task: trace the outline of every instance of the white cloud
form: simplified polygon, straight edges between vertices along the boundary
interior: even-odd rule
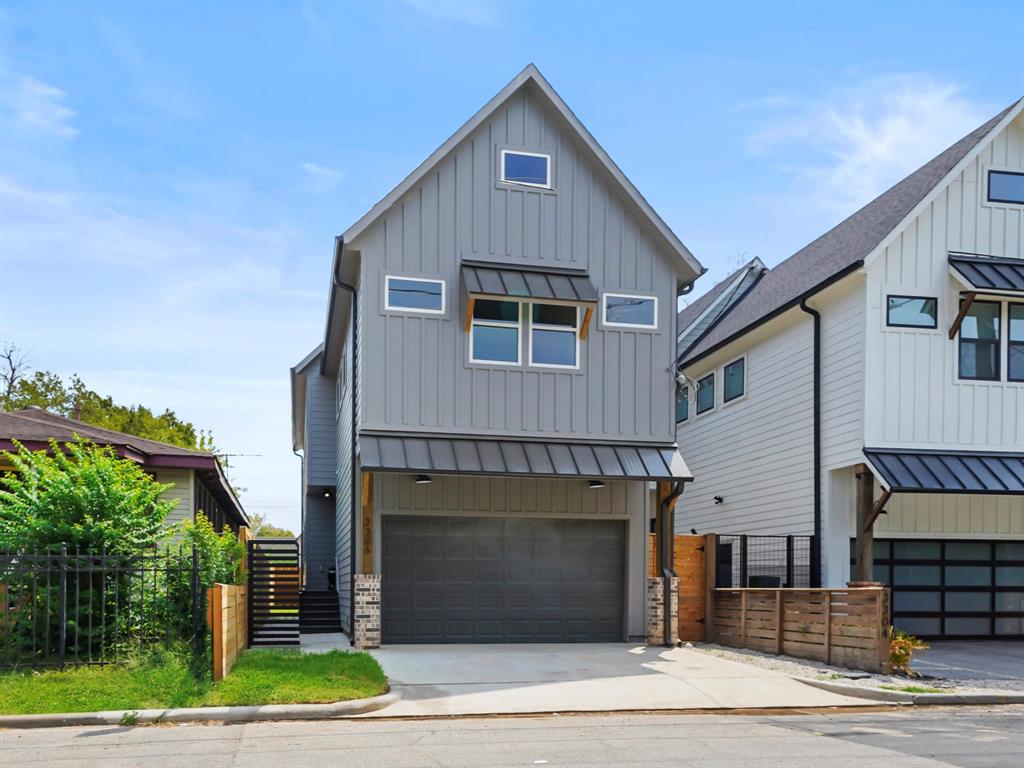
[[[305,186],[308,190],[318,193],[324,193],[334,190],[345,178],[344,173],[329,167],[308,161],[300,163],[306,175]]]
[[[494,26],[497,21],[494,4],[482,0],[405,0],[406,4],[424,15],[437,19],[462,23],[474,26]]]
[[[64,90],[27,75],[9,71],[5,66],[0,68],[0,109],[3,113],[3,122],[27,133],[41,133],[64,138],[74,138],[79,132],[71,123],[76,113],[64,104],[67,94]]]
[[[777,107],[784,112],[766,119],[747,139],[747,149],[751,154],[778,158],[791,174],[803,204],[849,213],[867,202],[982,123],[995,110],[968,99],[957,85],[918,74],[893,74],[867,80],[855,86],[838,90],[819,100],[790,103],[775,96],[761,106]]]

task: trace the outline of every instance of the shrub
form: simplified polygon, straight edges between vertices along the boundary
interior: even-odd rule
[[[929,645],[920,639],[894,627],[890,627],[889,634],[889,651],[890,661],[894,671],[911,677],[918,676],[909,666],[915,651],[928,649]]]

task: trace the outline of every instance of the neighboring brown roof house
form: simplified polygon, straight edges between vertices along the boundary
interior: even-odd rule
[[[219,461],[212,453],[189,449],[94,426],[83,422],[66,418],[37,407],[31,407],[15,412],[0,412],[0,451],[14,451],[14,440],[31,450],[47,450],[51,439],[61,443],[73,441],[77,436],[101,445],[110,445],[120,457],[132,460],[147,468],[174,468],[195,469],[218,502],[243,524],[247,524],[247,518],[224,473]]]
[[[863,261],[944,177],[1016,106],[1016,102],[969,134],[817,239],[766,273],[747,294],[728,311],[689,349],[681,349],[680,365],[690,364],[799,302],[862,265]],[[697,315],[696,303],[683,311],[690,320]],[[716,286],[712,291],[725,290]]]

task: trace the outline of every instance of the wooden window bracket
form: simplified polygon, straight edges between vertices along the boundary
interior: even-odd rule
[[[949,339],[954,340],[959,331],[964,318],[970,309],[976,298],[977,292],[967,292],[961,304],[959,311],[950,328],[949,333]]]

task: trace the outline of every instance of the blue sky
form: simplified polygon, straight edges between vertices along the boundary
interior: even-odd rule
[[[0,3],[0,338],[28,349],[34,366],[82,376],[90,386],[124,401],[171,409],[215,434],[232,459],[247,508],[297,528],[300,470],[289,441],[288,368],[317,343],[322,334],[332,239],[372,205],[531,60],[710,272],[698,283],[697,295],[752,255],[774,265],[1024,93],[1024,7],[1019,3],[832,3],[598,4],[411,2],[388,3],[130,4]]]

